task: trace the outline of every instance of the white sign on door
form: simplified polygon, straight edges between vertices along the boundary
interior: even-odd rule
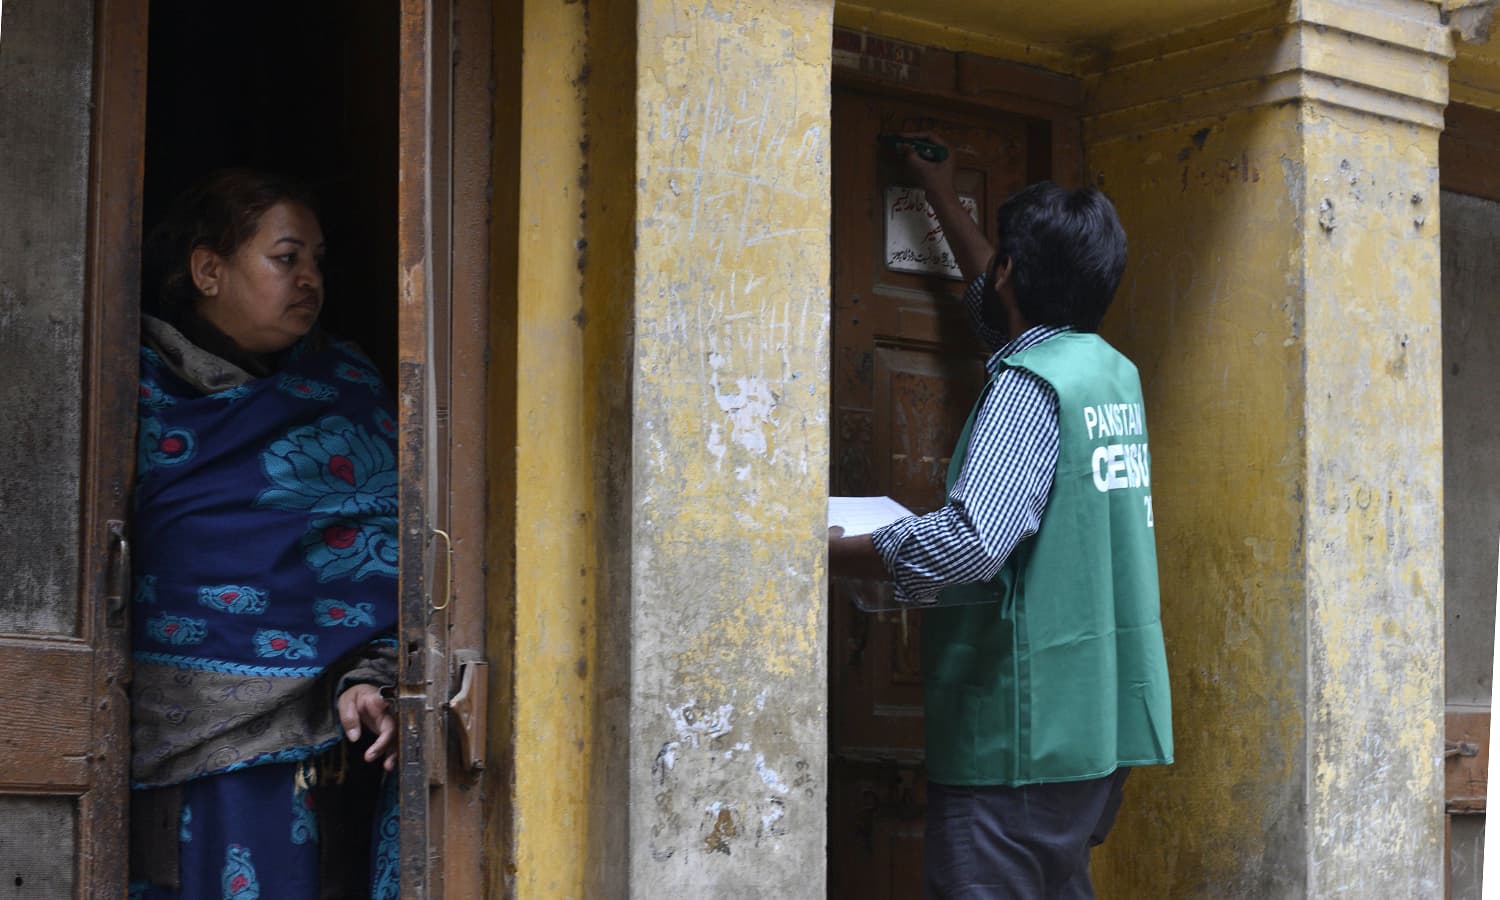
[[[926,200],[924,191],[914,187],[892,185],[887,187],[885,195],[885,265],[892,271],[936,274],[957,280],[962,280],[961,271],[935,213]],[[977,198],[960,195],[961,205],[974,221],[979,222]]]

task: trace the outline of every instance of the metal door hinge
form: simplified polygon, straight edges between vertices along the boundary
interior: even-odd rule
[[[460,687],[457,693],[445,704],[458,739],[460,758],[470,770],[479,770],[485,768],[486,754],[486,735],[488,663],[481,658],[459,659]]]

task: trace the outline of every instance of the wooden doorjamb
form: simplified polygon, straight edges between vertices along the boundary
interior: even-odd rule
[[[428,900],[430,798],[428,764],[435,714],[426,632],[432,603],[428,589],[430,473],[426,458],[430,442],[429,299],[432,292],[430,233],[430,76],[432,5],[428,0],[401,0],[401,15],[398,132],[398,433],[400,532],[399,608],[400,612],[398,699],[396,705],[401,744],[399,773],[401,869],[401,896],[410,900]]]
[[[452,602],[447,613],[445,640],[451,651],[445,668],[451,685],[461,684],[460,663],[480,657],[485,647],[488,609],[486,585],[487,505],[488,366],[494,80],[493,76],[494,4],[487,2],[451,4],[451,37],[447,115],[440,131],[448,136],[445,232],[448,262],[446,285],[449,312],[442,322],[447,352],[438,394],[439,426],[445,428],[441,485],[446,504],[443,521],[453,543]],[[453,751],[448,789],[444,793],[444,896],[458,898],[494,896],[485,886],[484,803],[495,782],[488,774],[500,763],[494,759],[477,771]],[[490,659],[491,668],[506,661]]]
[[[97,704],[93,714],[91,785],[79,802],[79,820],[90,823],[79,849],[78,882],[81,897],[124,896],[126,891],[129,759],[128,610],[131,595],[125,532],[134,472],[135,447],[137,390],[135,377],[139,330],[140,252],[144,167],[148,0],[98,0],[96,7],[86,297],[83,505],[81,513],[81,638],[93,647],[92,685]]]
[[[493,108],[493,12],[489,4],[461,5],[451,0],[403,0],[400,53],[399,168],[399,291],[398,363],[401,471],[401,669],[398,715],[402,736],[401,792],[402,897],[415,898],[486,896],[483,836],[485,769],[473,764],[482,757],[482,730],[467,733],[471,752],[462,758],[451,749],[448,703],[463,676],[459,666],[478,663],[485,641],[485,539],[490,187]],[[470,672],[471,681],[485,678],[482,663]]]

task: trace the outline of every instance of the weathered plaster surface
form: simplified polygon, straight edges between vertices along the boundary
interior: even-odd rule
[[[1367,98],[1336,72],[1297,79],[1302,98],[1211,89],[1179,101],[1162,98],[1149,85],[1171,81],[1173,65],[1203,65],[1189,53],[1162,62],[1128,59],[1131,85],[1095,96],[1117,97],[1090,128],[1088,164],[1119,204],[1133,247],[1127,283],[1105,327],[1140,364],[1146,381],[1158,467],[1157,524],[1178,730],[1178,765],[1138,774],[1116,836],[1099,857],[1101,893],[1128,896],[1432,896],[1441,889],[1442,471],[1436,130],[1423,125],[1442,96],[1442,41],[1411,31],[1402,54],[1351,35],[1337,69],[1366,84],[1407,85],[1400,97]],[[1330,69],[1327,32],[1301,30],[1315,43],[1268,44],[1263,59],[1291,71]],[[1381,6],[1381,16],[1420,12],[1418,3]],[[1236,84],[1248,70],[1232,65],[1223,71]],[[1155,127],[1174,115],[1185,125]]]
[[[1292,897],[1302,882],[1304,667],[1301,414],[1303,329],[1297,108],[1267,108],[1090,146],[1087,169],[1116,202],[1131,245],[1126,278],[1102,329],[1141,369],[1153,439],[1154,496],[1165,633],[1173,685],[1177,764],[1135,772],[1115,834],[1096,857],[1096,883],[1101,897]]]
[[[586,4],[526,5],[527,29],[520,199],[516,522],[515,815],[518,896],[822,896],[826,746],[822,527],[827,463],[828,104],[830,3],[648,0],[609,28],[639,48],[638,59],[599,65]],[[1259,34],[1192,51],[1204,35],[1169,34],[1100,62],[1130,73],[1116,91],[1091,92],[1089,167],[1116,200],[1132,240],[1132,266],[1105,330],[1142,368],[1157,448],[1157,525],[1178,734],[1178,765],[1136,773],[1121,822],[1095,864],[1100,896],[1431,896],[1437,880],[1442,575],[1435,130],[1417,127],[1442,111],[1444,47],[1413,0],[1383,0],[1349,16],[1349,3],[1289,4],[1324,17],[1290,29],[1281,13],[1225,21]],[[633,105],[631,179],[622,189],[607,141],[586,127],[588,103]],[[633,255],[603,247],[632,189]],[[598,462],[628,456],[610,441],[612,421],[628,436],[630,471]],[[618,360],[629,398],[597,388]],[[601,566],[630,574],[626,591],[596,573]],[[588,99],[592,80],[624,77],[614,89]],[[601,774],[622,759],[627,790]],[[597,860],[625,854],[629,872],[617,872]],[[599,274],[618,264],[619,285]]]
[[[1316,896],[1437,896],[1442,888],[1443,503],[1439,236],[1437,131],[1309,105],[1301,111],[1304,157],[1302,229],[1306,236],[1305,277],[1306,577],[1308,628],[1309,892]]]
[[[1495,0],[1444,0],[1445,17],[1454,30],[1457,52],[1450,71],[1452,102],[1500,111],[1500,42],[1495,39]]]
[[[823,896],[825,796],[824,534],[828,444],[829,110],[831,2],[641,0],[639,8],[638,159],[633,452],[630,896]]]

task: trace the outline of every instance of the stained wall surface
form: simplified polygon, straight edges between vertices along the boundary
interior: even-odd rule
[[[526,3],[520,30],[500,16],[499,118],[517,133],[497,151],[497,202],[516,216],[497,225],[492,390],[515,398],[513,421],[503,406],[494,433],[492,596],[514,601],[492,611],[490,653],[515,660],[500,676],[494,750],[513,759],[509,795],[492,805],[491,883],[520,897],[823,896],[826,787],[825,555],[828,436],[829,137],[832,5],[814,0],[681,3],[646,1],[603,5]]]
[[[1135,773],[1115,836],[1095,858],[1100,896],[1431,896],[1440,889],[1443,501],[1436,137],[1445,96],[1446,35],[1432,3],[1390,0],[1361,9],[1329,2],[1252,9],[1210,34],[1168,34],[1113,54],[1088,92],[1086,172],[1114,197],[1132,241],[1131,268],[1104,332],[1141,366],[1153,434],[1154,502],[1177,729],[1177,765]],[[604,874],[619,847],[628,865],[612,884],[632,896],[822,896],[825,703],[822,526],[827,464],[828,3],[642,1],[635,10],[634,59],[599,67],[592,14],[538,5],[523,75],[555,90],[521,93],[537,128],[520,158],[550,182],[521,177],[521,281],[529,290],[518,327],[519,435],[517,542],[537,550],[518,579],[516,719],[518,826],[534,896],[578,896],[544,890],[558,856],[581,845]],[[634,153],[618,156],[593,131],[546,124],[589,120],[600,101],[632,108]],[[628,258],[608,240],[625,193],[633,194]],[[597,393],[618,358],[627,396]],[[600,269],[614,262],[630,276],[619,296]],[[625,73],[627,88],[599,99],[595,85]],[[849,7],[841,14],[867,24],[896,20]],[[624,575],[626,586],[599,581],[600,564]],[[526,393],[526,384],[561,384],[550,396]],[[598,773],[622,765],[625,789]],[[1043,47],[1050,61],[1079,47]],[[611,527],[617,503],[628,542]]]
[[[1102,896],[1435,896],[1443,886],[1441,800],[1443,504],[1436,127],[1444,94],[1442,30],[1431,7],[1407,3],[1298,30],[1267,21],[1168,56],[1174,37],[1134,58],[1122,53],[1094,91],[1103,108],[1087,124],[1087,169],[1117,201],[1133,247],[1127,283],[1104,328],[1141,365],[1153,435],[1154,495],[1178,749],[1175,767],[1138,772],[1114,840],[1097,856]]]
[[[1339,109],[1307,105],[1299,123],[1305,142],[1301,227],[1306,236],[1305,472],[1306,602],[1308,625],[1309,892],[1318,896],[1438,896],[1442,891],[1443,503],[1441,291],[1436,130]]]
[[[1254,109],[1220,121],[1197,122],[1089,146],[1088,171],[1116,203],[1131,245],[1126,277],[1102,330],[1140,369],[1152,436],[1153,499],[1162,591],[1162,612],[1173,690],[1177,764],[1135,772],[1113,837],[1096,856],[1096,881],[1101,897],[1292,896],[1303,883],[1304,686],[1302,492],[1303,312],[1299,225],[1302,170],[1294,155],[1297,108]]]
[[[825,592],[829,306],[829,137],[832,4],[815,0],[742,0],[722,3],[640,0],[636,149],[640,197],[636,223],[631,560],[630,896],[645,898],[703,896],[823,897],[826,733]]]

